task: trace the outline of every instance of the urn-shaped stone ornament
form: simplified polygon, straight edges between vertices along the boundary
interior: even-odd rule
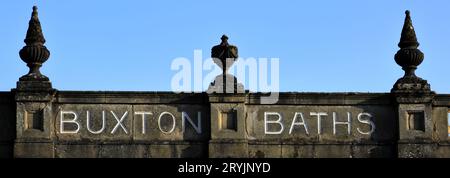
[[[405,15],[406,13],[405,22],[402,31],[401,39],[398,45],[401,49],[396,53],[395,58],[396,63],[401,66],[405,72],[405,77],[414,77],[416,68],[421,64],[424,58],[424,54],[418,49],[419,43],[417,40],[414,28],[411,21],[410,12],[406,10]]]
[[[227,70],[231,67],[238,57],[238,48],[235,46],[229,44],[228,41],[228,37],[224,34],[221,38],[222,42],[218,45],[214,46],[212,49],[211,56],[216,64],[222,68],[223,72],[223,74],[226,74]]]
[[[44,62],[46,62],[50,55],[49,50],[44,46],[45,40],[42,31],[41,25],[38,16],[37,8],[38,7],[34,6],[26,36],[24,42],[27,44],[19,51],[20,58],[26,63],[29,68],[29,73],[21,77],[19,81],[49,81],[48,77],[41,75],[40,68]]]
[[[397,64],[401,66],[405,73],[403,77],[397,80],[391,92],[400,93],[430,93],[430,86],[427,81],[415,75],[415,71],[419,65],[423,62],[424,58],[424,54],[418,49],[419,43],[417,40],[416,34],[414,29],[409,11],[405,11],[406,16],[402,31],[400,41],[398,45],[400,49],[395,55],[395,60]]]
[[[214,46],[211,50],[211,56],[213,60],[222,70],[222,74],[217,76],[214,81],[208,88],[208,93],[244,93],[244,88],[242,84],[237,82],[237,78],[231,74],[227,74],[227,70],[231,67],[238,58],[238,49],[236,46],[228,44],[228,38],[225,34],[221,38],[221,44]]]

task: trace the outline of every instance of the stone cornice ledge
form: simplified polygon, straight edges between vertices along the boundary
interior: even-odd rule
[[[113,104],[203,104],[207,103],[207,96],[203,93],[184,93],[162,92],[147,92],[125,91],[59,91],[57,94],[56,101],[59,103],[84,103]]]
[[[274,104],[279,105],[388,105],[393,104],[391,94],[389,93],[362,93],[352,92],[332,93],[310,92],[281,92],[277,103]],[[268,94],[258,93],[249,93],[246,98],[246,104],[254,104],[259,105],[262,97],[268,97]]]

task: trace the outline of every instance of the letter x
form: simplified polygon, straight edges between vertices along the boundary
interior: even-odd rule
[[[128,134],[127,130],[122,123],[126,116],[127,116],[128,112],[127,110],[123,115],[120,120],[118,118],[114,112],[112,111],[111,110],[112,115],[113,115],[117,122],[117,123],[111,132],[111,134],[114,134],[117,130],[119,126],[121,126],[123,130],[124,130],[126,134]]]

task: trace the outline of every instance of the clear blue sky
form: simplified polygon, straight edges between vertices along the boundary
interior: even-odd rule
[[[135,0],[131,1],[91,0],[63,1],[58,0],[34,1],[29,0],[11,1],[0,1],[0,91],[8,91],[13,88],[19,77],[27,73],[28,69],[17,53],[22,48],[32,8],[35,3],[39,8],[39,15],[51,57],[43,66],[42,72],[50,78],[55,88],[62,90],[108,90],[167,91],[171,89],[170,82],[176,71],[169,70],[172,60],[177,57],[187,57],[192,59],[194,49],[202,49],[204,58],[208,58],[211,47],[219,43],[221,34],[228,34],[230,43],[237,45],[241,57],[280,57],[280,91],[342,92],[347,91],[372,92],[389,92],[396,80],[402,76],[403,72],[393,59],[400,37],[406,8],[410,10],[421,49],[425,54],[425,59],[417,71],[417,75],[429,81],[433,90],[439,93],[450,93],[450,2],[446,0],[427,1],[423,0],[329,0],[300,1],[284,0],[277,1],[207,0],[182,1],[178,0]]]

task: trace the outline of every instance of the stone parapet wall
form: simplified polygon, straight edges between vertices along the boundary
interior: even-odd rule
[[[29,114],[29,110],[36,102],[15,102],[15,92],[0,92],[0,103],[2,130],[1,157],[142,157],[149,158],[172,157],[292,157],[296,158],[347,157],[450,157],[447,127],[447,115],[450,106],[449,95],[436,95],[430,107],[432,115],[423,119],[430,120],[431,128],[421,132],[430,134],[423,136],[413,136],[412,140],[400,137],[398,104],[390,93],[279,93],[279,101],[274,104],[258,104],[259,97],[263,94],[253,93],[230,95],[209,95],[205,93],[129,92],[57,91],[49,102],[40,111],[41,117]],[[42,124],[41,126],[34,124],[26,126],[30,120]]]

